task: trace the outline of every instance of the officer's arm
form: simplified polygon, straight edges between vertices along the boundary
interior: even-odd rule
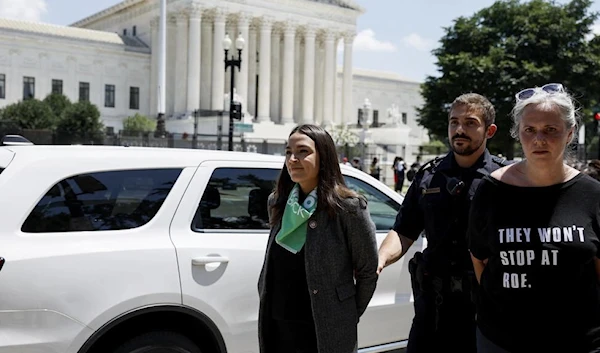
[[[490,183],[484,178],[477,190],[471,203],[469,215],[469,226],[467,232],[467,241],[477,281],[480,283],[482,274],[488,262],[491,252],[490,241],[487,230],[488,224],[488,218],[487,213],[490,202],[489,201],[492,197],[489,190]]]
[[[471,254],[471,258],[472,260],[477,281],[480,283],[481,276],[488,262],[488,259],[482,260],[481,260],[477,258]]]
[[[379,249],[379,261],[377,273],[380,273],[383,268],[388,266],[398,261],[401,257],[405,255],[407,251],[413,243],[415,241],[397,233],[395,230],[391,230],[387,235]]]
[[[419,203],[420,197],[420,184],[423,173],[418,173],[408,190],[402,205],[397,215],[393,228],[387,235],[380,247],[379,252],[378,274],[385,267],[394,263],[404,256],[409,248],[413,243],[418,238],[424,227],[424,217]]]

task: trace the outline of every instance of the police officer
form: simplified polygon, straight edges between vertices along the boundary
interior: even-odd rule
[[[423,253],[417,252],[409,262],[414,298],[415,315],[409,336],[408,353],[454,351],[464,353],[475,352],[475,308],[471,298],[472,264],[466,242],[467,220],[470,202],[481,178],[504,165],[503,160],[490,154],[486,148],[486,143],[496,132],[494,107],[485,97],[474,93],[460,95],[452,104],[448,122],[448,136],[452,152],[423,165],[415,175],[393,227],[380,247],[378,271],[400,259],[424,230],[428,245]]]

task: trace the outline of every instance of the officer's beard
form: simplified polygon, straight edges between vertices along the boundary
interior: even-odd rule
[[[474,141],[469,137],[465,135],[456,135],[452,137],[452,141],[450,145],[452,151],[458,155],[465,156],[469,156],[477,152],[484,142],[484,139]],[[455,139],[459,138],[463,139],[461,146],[456,145]]]

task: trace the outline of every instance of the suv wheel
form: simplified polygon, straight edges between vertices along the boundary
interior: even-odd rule
[[[161,331],[157,332],[148,332],[135,337],[127,341],[115,350],[114,353],[201,353],[200,349],[189,339],[185,336],[178,333],[166,331]]]

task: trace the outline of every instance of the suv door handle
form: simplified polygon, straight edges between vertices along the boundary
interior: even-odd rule
[[[206,256],[202,257],[197,257],[192,259],[192,265],[197,266],[203,266],[212,263],[228,263],[229,261],[230,260],[226,257],[220,256]]]

